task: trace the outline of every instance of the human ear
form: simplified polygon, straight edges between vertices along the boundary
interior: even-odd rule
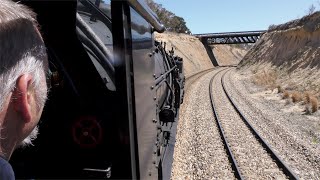
[[[30,122],[32,117],[32,104],[33,98],[34,98],[31,90],[32,82],[33,77],[29,74],[24,74],[19,77],[16,82],[16,87],[13,93],[14,103],[13,102],[14,110],[21,115],[23,121],[26,123]]]

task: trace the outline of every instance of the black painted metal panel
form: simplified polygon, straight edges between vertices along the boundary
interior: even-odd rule
[[[131,22],[132,48],[132,57],[134,84],[134,93],[136,112],[136,127],[139,161],[140,179],[157,179],[157,171],[156,164],[157,156],[152,152],[156,151],[157,131],[156,115],[157,115],[156,105],[157,99],[156,90],[150,87],[155,86],[155,78],[153,75],[155,71],[155,61],[152,52],[155,51],[152,32],[152,28],[147,21],[143,18],[132,8],[130,8]]]

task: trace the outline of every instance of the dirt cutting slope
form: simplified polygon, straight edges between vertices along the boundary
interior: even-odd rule
[[[172,46],[174,49],[176,54],[184,59],[184,66],[185,74],[187,77],[195,73],[203,70],[208,69],[213,67],[212,63],[203,45],[200,40],[193,36],[185,34],[180,34],[174,33],[166,32],[158,35],[158,32],[155,36],[158,41],[166,42],[167,50],[171,50]],[[243,57],[246,52],[246,50],[241,49],[225,45],[214,46],[213,50],[219,65],[233,65],[239,63],[240,59]]]
[[[231,45],[214,45],[216,46],[211,46],[216,59],[217,59],[219,66],[233,65],[237,65],[247,52],[247,50],[235,47]]]
[[[252,74],[256,74],[263,73],[267,76],[273,76],[274,85],[282,86],[286,89],[289,89],[301,91],[313,91],[314,93],[319,95],[320,91],[320,77],[319,79],[320,71],[319,72],[320,64],[320,11],[313,14],[281,25],[275,26],[266,33],[262,37],[251,49],[242,60],[240,64],[241,69],[251,70]]]

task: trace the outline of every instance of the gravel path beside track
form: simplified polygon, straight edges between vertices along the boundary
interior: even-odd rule
[[[316,136],[311,132],[316,132],[315,128],[319,127],[319,119],[317,120],[300,114],[289,112],[283,112],[279,104],[271,101],[267,101],[259,96],[260,98],[256,96],[261,90],[256,87],[247,81],[251,81],[243,75],[242,76],[233,71],[227,75],[226,87],[232,92],[234,100],[240,109],[246,116],[250,122],[273,148],[277,153],[301,179],[320,179],[320,147],[319,143],[311,143]]]
[[[188,90],[185,95],[185,99],[180,111],[180,118],[178,124],[177,140],[175,146],[174,159],[172,171],[172,179],[235,179],[235,178],[230,165],[215,122],[210,103],[208,88],[210,79],[218,70],[216,69],[199,78],[199,80],[188,86]]]

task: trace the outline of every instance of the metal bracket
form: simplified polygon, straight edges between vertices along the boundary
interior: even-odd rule
[[[106,168],[108,169],[97,169],[85,168],[82,170],[86,171],[97,172],[106,173],[106,176],[105,176],[108,180],[111,176],[111,167]]]

